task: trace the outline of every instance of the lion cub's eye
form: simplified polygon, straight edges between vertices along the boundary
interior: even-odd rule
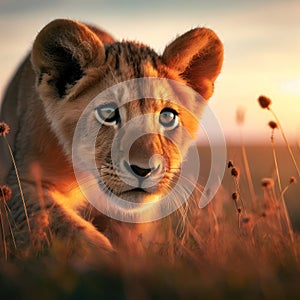
[[[160,124],[165,127],[166,130],[171,130],[177,127],[178,125],[178,113],[174,110],[170,108],[164,108],[160,113],[159,120]]]
[[[108,126],[112,126],[120,123],[120,118],[119,111],[116,105],[117,104],[111,103],[107,104],[105,104],[100,106],[95,109],[95,114],[96,118],[100,123]]]

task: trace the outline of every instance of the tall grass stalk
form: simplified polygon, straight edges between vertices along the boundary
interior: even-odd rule
[[[274,136],[275,128],[272,129],[271,137],[271,141],[272,153],[274,162],[274,166],[276,174],[278,185],[280,193],[282,192],[282,188],[280,176],[279,171],[278,162],[276,152],[274,140]]]
[[[239,182],[239,170],[237,168],[233,167],[231,171],[231,175],[232,175],[236,190],[237,195],[238,193],[238,198],[241,203],[243,210],[244,214],[247,215],[247,213],[244,202],[241,196],[241,192]]]
[[[294,231],[292,225],[287,208],[286,203],[284,196],[290,185],[294,183],[295,181],[292,177],[289,183],[282,191],[280,197],[281,203],[280,203],[282,207],[284,219],[285,222],[287,227],[292,246],[296,260],[298,261],[298,253],[296,248]]]
[[[243,139],[241,145],[242,152],[243,162],[247,180],[249,188],[252,201],[254,209],[257,209],[257,202],[255,193],[254,186],[252,178],[248,159],[244,142],[243,143]]]
[[[300,171],[297,164],[295,157],[288,141],[282,127],[278,117],[277,118],[277,114],[274,111],[270,106],[272,103],[271,99],[265,96],[261,95],[260,97],[259,95],[258,101],[260,105],[263,109],[265,109],[269,110],[275,119],[275,120],[280,131],[284,141],[286,145],[298,175],[299,178],[300,176]]]
[[[13,231],[11,224],[9,220],[10,220],[9,213],[10,212],[8,207],[6,203],[4,203],[4,208],[7,221],[9,228],[10,233],[12,240],[14,248],[17,249],[17,247]]]
[[[254,186],[252,178],[248,159],[242,131],[242,125],[244,124],[245,118],[245,109],[241,107],[239,107],[236,112],[236,119],[237,125],[238,125],[240,130],[239,130],[241,146],[243,163],[249,188],[251,198],[253,207],[255,209],[257,209],[257,201],[255,193]]]
[[[13,217],[8,215],[10,211],[7,205],[7,201],[9,201],[11,197],[12,193],[11,189],[7,185],[3,185],[1,186],[0,187],[0,207],[1,231],[3,243],[5,258],[7,260],[7,252],[6,231],[6,224],[8,224],[8,226],[12,240],[14,248],[17,249],[15,239],[11,225],[10,221],[10,216],[13,221]],[[5,219],[6,216],[6,221]]]
[[[3,248],[5,260],[7,260],[8,257],[7,250],[6,236],[5,231],[5,226],[2,213],[2,209],[0,207],[0,216],[1,230],[2,238]]]
[[[283,233],[283,229],[282,225],[280,211],[277,209],[281,208],[279,206],[278,197],[276,196],[274,179],[270,178],[264,178],[261,180],[261,184],[264,192],[264,200],[266,209],[269,211],[274,219],[274,221],[269,223],[273,225],[273,222],[276,222],[274,226],[278,229],[280,233]]]
[[[273,110],[274,109],[269,108],[269,110],[272,114],[276,121],[279,129],[286,145],[292,160],[295,168],[297,172],[298,176],[299,178],[300,176],[300,171],[296,161],[295,157],[288,141],[282,127],[280,122],[276,114]]]
[[[26,205],[25,200],[21,183],[20,178],[18,171],[18,170],[14,157],[12,150],[7,139],[5,135],[3,137],[5,141],[9,151],[13,164],[16,175],[17,180],[20,193],[21,198],[24,211],[26,219],[28,230],[30,233],[31,231],[30,224],[28,215]]]

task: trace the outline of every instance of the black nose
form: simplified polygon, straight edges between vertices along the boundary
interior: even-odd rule
[[[149,168],[142,168],[136,165],[130,165],[130,167],[133,173],[138,176],[142,177],[146,177],[146,176],[150,175],[150,174],[152,170]]]

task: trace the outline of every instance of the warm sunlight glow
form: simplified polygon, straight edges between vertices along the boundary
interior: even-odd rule
[[[186,5],[181,1],[175,1],[176,5],[167,6],[169,2],[157,1],[159,10],[149,1],[127,1],[115,0],[111,5],[109,1],[86,0],[83,5],[70,5],[71,0],[60,1],[59,9],[45,1],[27,1],[25,6],[22,1],[14,1],[0,1],[0,32],[1,40],[0,63],[1,67],[0,78],[0,94],[4,91],[6,85],[18,64],[30,48],[37,32],[51,20],[60,17],[81,20],[101,27],[113,35],[117,40],[128,39],[139,41],[149,45],[162,54],[166,45],[172,41],[175,37],[196,26],[205,26],[214,30],[224,43],[225,57],[223,69],[215,84],[215,93],[209,103],[220,122],[228,142],[239,142],[240,129],[236,122],[235,111],[241,105],[247,110],[242,128],[246,143],[264,143],[269,136],[268,120],[272,116],[258,107],[257,100],[258,95],[264,94],[272,98],[275,110],[279,114],[282,125],[292,139],[298,138],[299,118],[300,75],[299,77],[300,63],[299,19],[300,2],[296,0],[276,1],[218,1],[218,6],[211,1],[191,1]],[[150,74],[155,70],[149,69]],[[155,14],[155,22],[152,21]]]
[[[285,93],[294,95],[296,94],[300,95],[300,77],[298,78],[291,78],[286,80],[281,83],[281,90]]]
[[[66,193],[60,193],[60,192],[56,190],[52,190],[51,193],[51,197],[56,200],[56,202],[60,203],[64,203],[64,205],[66,205],[71,208],[75,208],[78,207],[84,203],[84,201],[86,201],[79,187],[77,187]]]

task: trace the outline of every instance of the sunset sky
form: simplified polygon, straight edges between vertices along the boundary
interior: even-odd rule
[[[71,18],[95,24],[110,32],[117,39],[128,39],[141,41],[150,45],[161,54],[165,45],[178,35],[196,26],[204,26],[213,29],[223,41],[225,49],[225,59],[222,73],[216,83],[216,91],[209,104],[219,120],[228,141],[239,141],[239,129],[236,123],[236,110],[240,107],[246,110],[245,122],[242,128],[245,142],[267,142],[271,133],[266,124],[272,119],[268,111],[264,111],[257,105],[257,97],[263,93],[273,99],[273,108],[277,113],[290,140],[294,142],[300,139],[300,1],[255,0],[251,1],[239,1],[235,0],[225,1],[169,0],[163,1],[159,0],[145,1],[131,0],[127,1],[117,0],[104,1],[98,0],[54,0],[50,1],[32,0],[0,0],[0,90],[1,94],[14,70],[29,49],[38,31],[51,20],[57,18]]]

